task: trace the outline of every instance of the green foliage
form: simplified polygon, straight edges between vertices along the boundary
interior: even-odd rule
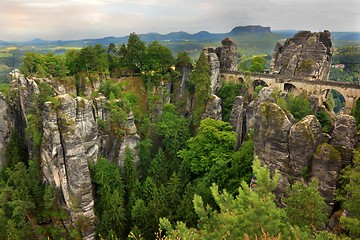
[[[290,94],[289,95],[287,101],[287,108],[293,116],[297,122],[298,121],[299,121],[306,116],[310,114],[310,103],[308,99],[308,96],[304,93],[299,94],[301,95],[294,96]]]
[[[139,36],[134,33],[131,33],[129,37],[128,42],[126,45],[124,44],[120,47],[119,52],[120,57],[125,63],[132,71],[132,72],[140,70],[143,64],[144,58],[145,48],[146,50],[145,42],[141,41]]]
[[[356,239],[360,238],[360,228],[359,230],[360,222],[360,183],[360,155],[359,150],[356,150],[354,156],[354,166],[347,166],[342,172],[342,181],[345,185],[343,194],[338,196],[338,200],[343,201],[343,208],[349,213],[345,216],[341,217],[340,221],[346,228],[349,232],[349,234],[352,239]]]
[[[108,237],[111,233],[115,233],[118,236],[124,236],[125,223],[126,217],[125,213],[124,194],[124,185],[121,176],[120,169],[116,165],[109,162],[103,158],[99,158],[94,166],[94,171],[93,180],[96,185],[96,197],[97,195],[96,214],[101,220],[98,224],[97,229],[97,233],[104,237]]]
[[[189,124],[188,120],[177,113],[174,104],[165,104],[162,109],[162,113],[159,117],[156,124],[158,134],[162,137],[162,145],[169,156],[173,156],[175,158],[178,151],[184,147],[186,142],[190,138]]]
[[[23,58],[23,63],[22,72],[26,75],[35,75],[39,77],[64,77],[67,75],[68,71],[66,64],[65,59],[62,55],[54,55],[53,53],[41,54],[36,53],[32,52],[26,52]]]
[[[352,114],[356,120],[356,123],[358,127],[359,130],[360,126],[360,102],[358,99],[355,103],[355,104],[352,110]]]
[[[128,227],[132,225],[131,220],[131,210],[135,204],[136,198],[137,185],[139,184],[136,175],[136,171],[135,160],[132,151],[127,147],[125,150],[124,164],[123,169],[124,182],[125,190],[125,198],[124,196],[125,203],[126,215],[127,223]]]
[[[231,164],[230,175],[227,189],[230,193],[234,193],[238,188],[242,181],[249,183],[253,175],[252,170],[252,165],[254,158],[254,152],[253,131],[251,131],[247,140],[243,142],[240,148],[233,154]]]
[[[153,42],[149,43],[147,47],[146,47],[143,65],[142,64],[141,70],[146,72],[153,71],[162,73],[166,73],[173,64],[174,63],[174,59],[171,50],[156,41]]]
[[[219,91],[219,96],[222,100],[221,104],[222,108],[222,120],[228,122],[230,118],[230,114],[232,110],[233,104],[235,97],[240,95],[242,89],[246,88],[243,84],[239,83],[236,83],[230,82],[228,83],[224,83]]]
[[[246,57],[242,57],[242,59],[239,63],[238,68],[239,70],[245,72],[249,71],[252,72],[263,73],[267,67],[268,63],[267,60],[264,55],[258,55],[260,56]]]
[[[167,182],[168,175],[167,170],[168,172],[168,166],[166,157],[162,149],[160,148],[155,156],[151,159],[150,164],[148,170],[148,176],[149,176],[159,185],[163,184]]]
[[[19,134],[17,131],[13,130],[10,136],[10,138],[7,144],[4,155],[6,166],[10,167],[15,165],[16,163],[21,162],[27,162],[28,160],[28,154],[27,147],[25,144],[24,140]]]
[[[175,60],[175,64],[176,68],[180,68],[188,66],[190,66],[192,65],[192,61],[189,55],[186,51],[183,51],[178,53],[176,58]]]
[[[320,123],[322,127],[323,132],[330,133],[332,130],[332,123],[330,115],[325,109],[319,109],[316,114],[316,116]]]
[[[7,99],[9,96],[10,92],[10,88],[8,83],[0,83],[0,93],[2,93]]]
[[[290,187],[288,185],[287,192],[288,197],[281,199],[286,205],[285,211],[289,220],[292,225],[296,225],[302,228],[310,227],[313,230],[319,229],[324,226],[325,222],[327,219],[327,206],[324,199],[320,194],[318,190],[318,180],[314,178],[307,184],[303,182],[305,181],[297,182]]]
[[[283,209],[277,208],[274,201],[275,197],[272,192],[277,185],[279,176],[276,172],[272,180],[270,177],[270,173],[269,169],[260,166],[260,161],[255,159],[253,167],[254,173],[257,177],[257,183],[256,188],[252,191],[244,181],[239,189],[239,194],[235,198],[226,191],[219,193],[219,187],[214,184],[211,188],[212,195],[218,205],[219,211],[214,211],[208,206],[204,206],[201,196],[194,195],[194,208],[199,217],[198,229],[188,228],[183,222],[178,222],[174,231],[168,219],[161,219],[160,223],[160,227],[166,230],[168,239],[180,239],[184,238],[195,239],[242,239],[247,236],[251,239],[261,235],[264,232],[273,237],[281,235],[285,238],[309,239],[308,233],[288,224]]]
[[[334,56],[333,54],[333,56],[332,60],[333,64],[344,64],[345,68],[343,69],[331,68],[330,75],[330,79],[333,79],[337,81],[350,82],[358,83],[358,75],[360,72],[360,47],[358,46],[346,46],[336,49]]]
[[[193,126],[197,126],[200,122],[200,116],[204,111],[211,92],[210,89],[211,84],[210,77],[210,68],[208,62],[204,53],[202,52],[196,64],[195,69],[192,74],[187,87],[190,93],[194,93],[193,108]]]
[[[228,176],[228,164],[231,160],[236,140],[236,134],[232,130],[231,126],[228,123],[218,120],[208,118],[201,121],[198,133],[195,137],[191,138],[187,141],[187,149],[179,151],[179,155],[183,160],[183,164],[188,166],[195,177],[204,177],[201,179],[209,184],[213,182],[218,183],[222,187],[226,184]]]

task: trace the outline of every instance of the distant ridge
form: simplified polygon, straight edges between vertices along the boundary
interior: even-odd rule
[[[231,30],[230,35],[233,35],[243,33],[269,33],[271,32],[270,27],[263,27],[259,25],[251,25],[247,26],[238,26],[234,28]]]

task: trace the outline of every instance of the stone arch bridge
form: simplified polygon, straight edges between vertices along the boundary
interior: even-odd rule
[[[360,85],[352,83],[349,83],[333,81],[313,80],[289,77],[281,75],[273,74],[267,74],[251,73],[251,74],[234,71],[226,71],[222,70],[220,73],[220,77],[223,82],[232,82],[239,83],[244,82],[248,84],[254,89],[254,85],[264,82],[267,86],[283,91],[290,91],[295,94],[300,93],[304,91],[310,95],[315,95],[319,97],[319,101],[323,101],[324,96],[326,96],[330,90],[335,90],[342,94],[345,100],[345,112],[349,113],[360,96]]]

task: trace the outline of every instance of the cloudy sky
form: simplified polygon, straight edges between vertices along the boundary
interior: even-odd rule
[[[233,27],[241,25],[256,25],[269,26],[275,30],[286,29],[321,31],[327,29],[331,31],[360,31],[360,0],[355,0],[0,0],[0,40],[28,40],[39,38],[51,40],[65,39],[97,38],[108,36],[122,36],[127,35],[131,32],[142,33],[154,32],[165,33],[176,31],[186,31],[192,33],[204,30],[214,33],[220,33],[229,32]]]

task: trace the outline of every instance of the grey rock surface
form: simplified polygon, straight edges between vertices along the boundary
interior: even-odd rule
[[[300,121],[292,126],[290,130],[289,137],[289,148],[290,164],[292,167],[294,172],[294,176],[298,178],[302,177],[310,171],[309,166],[311,166],[311,163],[313,155],[318,146],[322,143],[322,129],[320,124],[316,117],[312,115],[308,115]]]
[[[236,133],[237,135],[237,140],[236,149],[241,145],[242,141],[243,132],[243,128],[244,116],[245,116],[244,111],[244,99],[242,96],[239,96],[235,97],[232,109],[230,116],[230,120],[229,121],[232,128]]]
[[[203,119],[208,118],[208,117],[217,120],[222,120],[222,113],[221,100],[218,96],[214,95],[212,95],[207,102],[205,111],[202,116]]]
[[[325,199],[327,203],[330,207],[334,205],[334,199],[338,178],[340,174],[341,166],[341,156],[340,152],[335,149],[332,145],[325,143],[319,146],[316,151],[312,162],[311,175],[312,177],[316,177],[319,181],[319,185],[318,187],[321,194]]]
[[[330,32],[326,31],[322,32],[312,33],[308,31],[303,31],[298,33],[291,38],[287,39],[283,46],[279,42],[275,47],[270,66],[270,71],[271,73],[283,75],[291,77],[299,77],[311,80],[327,80],[329,76],[330,70],[332,51],[332,45],[330,37]]]
[[[6,145],[10,136],[11,131],[14,127],[14,122],[11,109],[4,95],[0,93],[0,169],[1,169],[5,162],[4,156],[5,150]]]

